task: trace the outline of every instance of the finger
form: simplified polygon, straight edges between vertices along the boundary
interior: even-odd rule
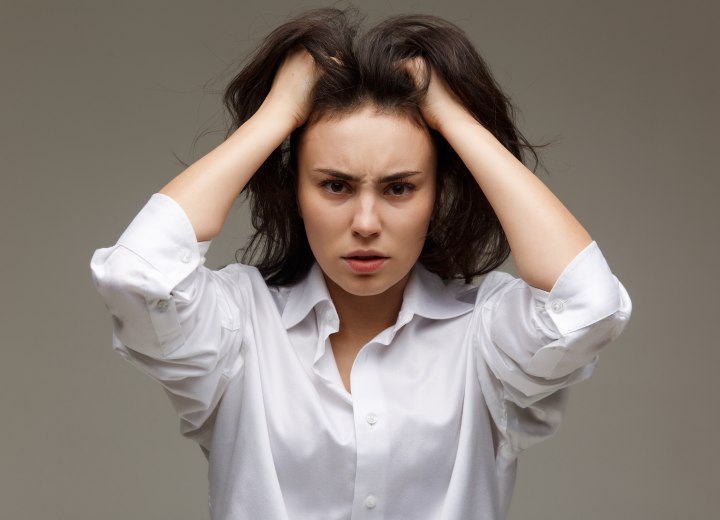
[[[425,59],[419,56],[404,60],[403,66],[405,70],[413,79],[417,86],[422,85],[427,73],[427,69],[428,65]]]

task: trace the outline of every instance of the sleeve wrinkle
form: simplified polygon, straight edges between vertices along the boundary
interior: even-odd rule
[[[549,292],[529,286],[522,280],[503,273],[485,280],[486,287],[481,286],[476,307],[476,339],[474,347],[480,385],[497,426],[509,436],[508,444],[519,448],[550,434],[559,424],[565,400],[553,396],[559,391],[590,377],[597,363],[601,349],[618,336],[630,318],[631,304],[625,288],[612,273],[596,243],[592,242],[566,268]],[[547,423],[547,428],[539,428],[538,421]]]
[[[198,242],[188,218],[179,205],[170,197],[155,193],[120,237],[115,246],[96,250],[90,263],[93,280],[112,316],[113,332],[113,348],[128,361],[158,381],[172,397],[172,401],[183,422],[183,431],[197,431],[211,414],[228,382],[229,377],[241,373],[243,365],[241,333],[245,323],[242,309],[245,299],[241,291],[252,290],[245,271],[232,268],[216,272],[204,267],[204,256],[212,241]]]

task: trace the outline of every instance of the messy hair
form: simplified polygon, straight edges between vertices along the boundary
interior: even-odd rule
[[[487,129],[517,158],[534,157],[534,170],[538,163],[537,153],[514,125],[514,109],[508,96],[502,92],[485,63],[463,31],[451,22],[432,15],[403,15],[391,17],[364,31],[360,30],[362,18],[353,7],[345,9],[324,8],[307,11],[274,29],[260,44],[241,71],[231,80],[224,94],[224,103],[232,118],[228,136],[256,112],[270,90],[274,76],[287,53],[297,46],[304,46],[324,72],[314,86],[310,116],[263,163],[242,192],[250,199],[254,232],[239,261],[256,266],[270,285],[286,285],[298,281],[307,274],[314,260],[296,203],[298,145],[304,131],[322,118],[339,118],[370,104],[383,113],[403,116],[420,126],[424,125],[419,107],[430,81],[427,67],[423,80],[418,85],[402,65],[408,59],[420,57],[438,72],[472,116]],[[494,211],[465,164],[439,132],[429,129],[437,154],[437,193],[433,215],[419,260],[427,269],[445,279],[462,278],[466,281],[497,268],[510,254],[509,243]]]

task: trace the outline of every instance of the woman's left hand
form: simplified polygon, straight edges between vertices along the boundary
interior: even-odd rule
[[[438,131],[461,159],[494,210],[508,239],[518,273],[529,285],[550,292],[566,266],[592,241],[589,234],[547,187],[487,129],[479,123],[454,93],[441,75],[422,56],[406,60],[404,66],[417,85],[430,75],[428,89],[420,105],[421,114],[429,127]]]
[[[430,128],[434,129],[442,133],[442,127],[455,117],[472,117],[439,73],[423,57],[415,57],[405,63],[406,70],[413,78],[416,85],[420,84],[429,70],[430,80],[427,92],[420,106],[422,116]]]

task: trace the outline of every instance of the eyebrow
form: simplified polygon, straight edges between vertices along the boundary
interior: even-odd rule
[[[352,181],[358,181],[359,177],[343,172],[332,169],[324,168],[315,168],[313,171],[325,174],[341,180]],[[400,171],[380,178],[379,181],[382,183],[392,182],[404,179],[412,176],[421,174],[421,171],[411,170],[406,171]]]

